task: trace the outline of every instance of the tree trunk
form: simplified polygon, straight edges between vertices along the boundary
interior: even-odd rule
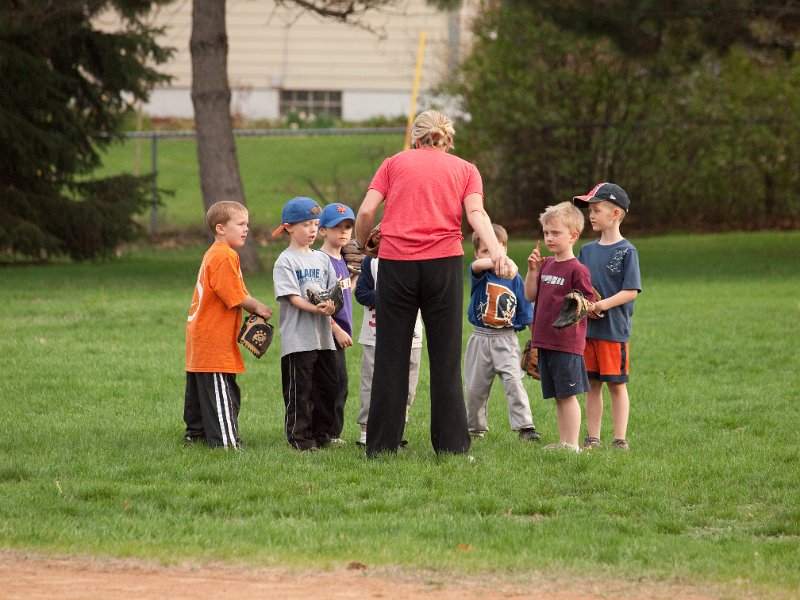
[[[206,210],[215,202],[221,200],[234,200],[246,205],[240,174],[230,111],[231,94],[227,74],[227,60],[228,48],[225,16],[226,0],[193,0],[192,29],[190,44],[192,63],[192,100],[194,108],[197,137],[197,148],[202,196]],[[263,270],[253,242],[239,248],[242,269],[246,272],[257,272]]]

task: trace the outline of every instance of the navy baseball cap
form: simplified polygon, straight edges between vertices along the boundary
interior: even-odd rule
[[[287,202],[284,206],[282,212],[282,224],[272,232],[272,237],[277,237],[281,232],[285,230],[285,225],[290,224],[297,223],[319,218],[319,213],[315,214],[311,212],[315,207],[319,209],[319,205],[312,199],[308,197],[295,197]]]
[[[319,227],[334,227],[342,221],[348,219],[355,221],[355,216],[351,208],[341,203],[333,203],[324,207],[320,216]]]
[[[611,202],[623,209],[627,213],[629,209],[630,203],[627,193],[619,186],[613,183],[606,182],[598,184],[589,192],[585,195],[573,197],[573,202],[576,206],[585,207],[594,202],[607,201]]]

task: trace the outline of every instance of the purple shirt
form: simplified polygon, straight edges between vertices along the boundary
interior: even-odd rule
[[[584,351],[587,323],[586,318],[575,326],[559,329],[552,326],[561,308],[564,296],[574,289],[580,292],[587,298],[593,298],[589,270],[575,258],[564,261],[557,261],[552,257],[547,257],[540,270],[538,277],[538,290],[535,302],[532,343],[534,347],[582,355]]]
[[[342,258],[337,259],[328,255],[335,272],[343,293],[344,303],[343,308],[333,315],[334,321],[345,331],[352,336],[352,295],[350,274],[347,268],[346,261]]]

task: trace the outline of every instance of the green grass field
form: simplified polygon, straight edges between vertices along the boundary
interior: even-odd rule
[[[354,206],[361,201],[372,177],[384,158],[402,149],[403,136],[394,134],[350,135],[311,137],[237,137],[237,152],[242,180],[251,217],[251,225],[269,229],[280,224],[281,208],[288,199],[300,195],[310,196],[321,202],[341,202]],[[158,212],[159,228],[202,227],[204,213],[201,195],[195,140],[191,138],[159,139],[157,148],[158,168],[158,187],[165,191]],[[151,169],[151,141],[143,139],[114,144],[102,156],[104,166],[97,175],[105,175],[137,172],[148,175]],[[149,221],[149,215],[144,215],[142,221]]]
[[[407,432],[410,448],[396,456],[368,462],[352,443],[357,437],[359,347],[349,351],[350,391],[344,436],[350,445],[313,454],[297,454],[284,442],[278,342],[261,361],[246,355],[240,430],[249,447],[242,454],[182,445],[184,320],[203,248],[139,249],[107,263],[4,267],[0,292],[0,424],[0,547],[60,555],[139,557],[165,562],[220,560],[256,566],[334,567],[351,561],[459,574],[487,572],[516,579],[541,570],[584,575],[730,584],[762,594],[794,595],[800,588],[800,511],[797,450],[800,377],[800,232],[633,238],[640,251],[645,291],[637,301],[632,346],[630,453],[606,449],[579,455],[543,452],[540,444],[523,443],[510,431],[501,386],[496,383],[490,403],[490,433],[473,445],[474,464],[462,456],[436,458],[430,449],[427,358]],[[543,399],[535,381],[526,379],[535,421],[546,443],[557,440],[554,405]],[[269,274],[247,279],[251,292],[274,305]],[[533,242],[516,241],[510,251],[521,264]],[[281,247],[262,247],[262,258],[270,266]],[[607,408],[603,436],[609,446],[610,416]]]

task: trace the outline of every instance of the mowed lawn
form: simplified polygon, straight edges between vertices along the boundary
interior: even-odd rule
[[[361,201],[374,174],[384,158],[402,150],[403,134],[368,134],[363,135],[310,136],[306,137],[240,137],[236,139],[237,153],[244,192],[251,215],[251,225],[272,230],[280,224],[281,208],[288,199],[298,195],[311,196],[320,203],[341,202],[354,207]],[[170,138],[157,141],[157,183],[162,192],[162,202],[157,211],[158,229],[166,230],[196,226],[204,216],[195,142],[193,138]],[[152,145],[148,138],[112,144],[102,155],[103,168],[97,171],[98,176],[126,173],[151,174]],[[150,214],[142,215],[142,223],[149,224]]]
[[[240,430],[248,446],[243,454],[182,445],[184,323],[203,247],[139,248],[109,262],[0,267],[0,424],[0,547],[59,555],[141,557],[167,563],[220,560],[255,566],[334,567],[352,562],[456,574],[492,573],[520,581],[537,572],[725,584],[738,592],[791,596],[800,591],[800,465],[797,439],[800,428],[800,231],[632,238],[640,251],[644,290],[636,304],[632,350],[630,453],[611,450],[610,410],[605,411],[603,437],[606,449],[579,455],[543,451],[540,445],[558,440],[554,405],[542,399],[537,382],[526,380],[536,425],[545,435],[542,444],[522,443],[510,430],[501,386],[496,382],[490,402],[490,433],[472,447],[473,462],[464,456],[435,457],[430,447],[427,358],[407,430],[408,450],[369,462],[356,447],[360,348],[348,351],[350,390],[344,435],[349,445],[308,455],[293,452],[284,441],[278,343],[259,361],[246,355]],[[274,306],[270,273],[246,278],[251,292]],[[534,241],[513,241],[511,253],[522,265]],[[275,243],[259,249],[269,268],[281,247]]]

